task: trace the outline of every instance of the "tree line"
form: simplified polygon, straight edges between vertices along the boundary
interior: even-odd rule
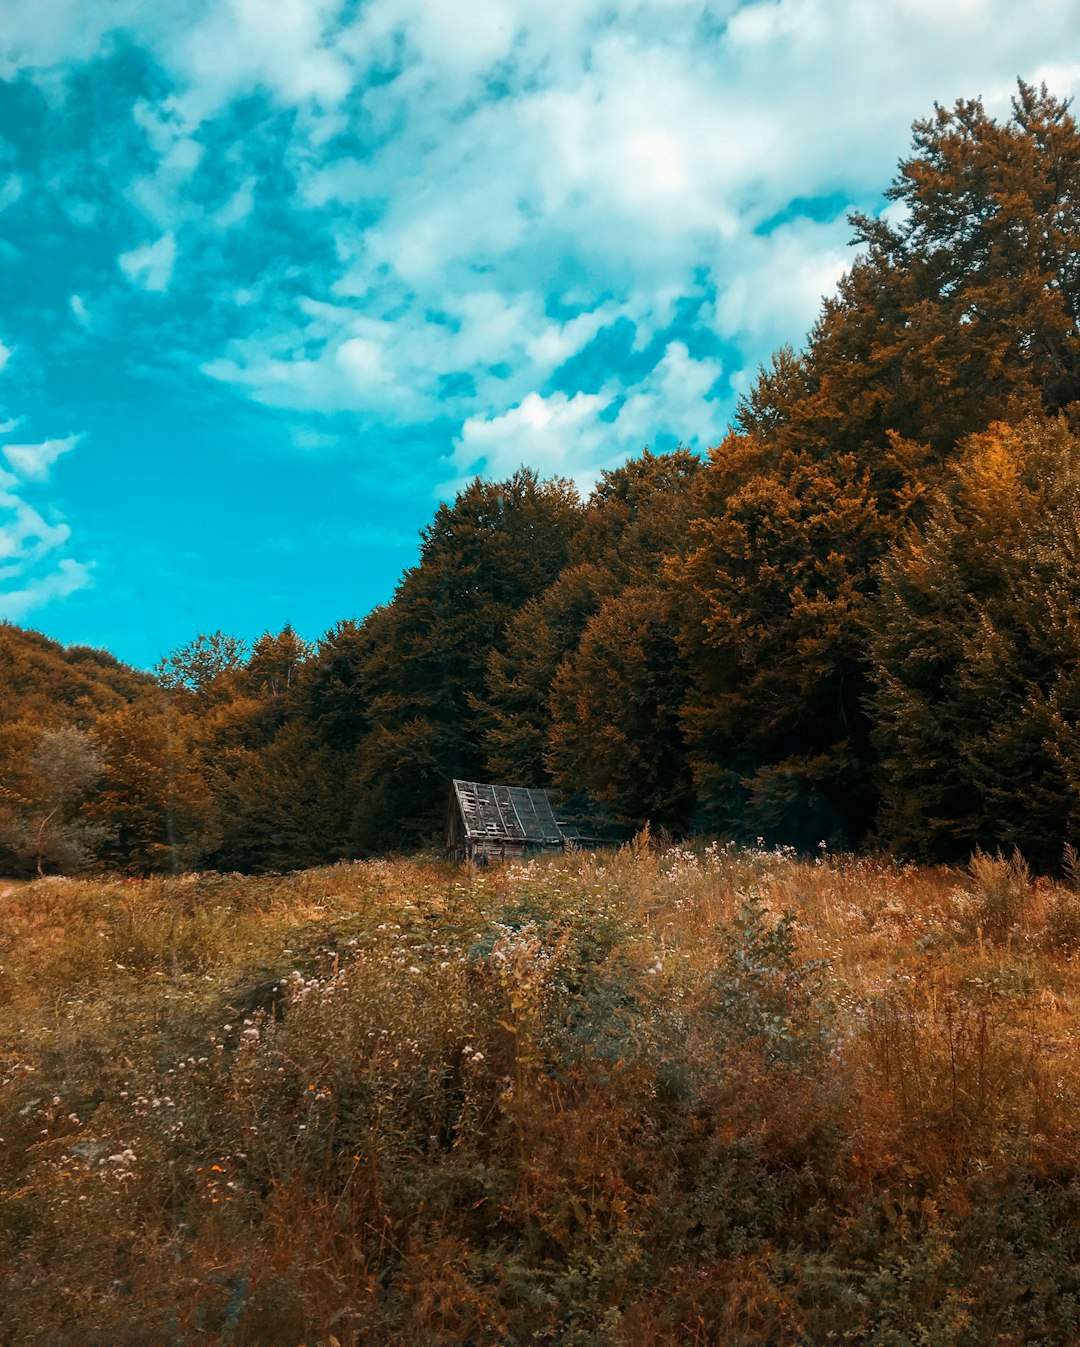
[[[1067,103],[1021,83],[1009,117],[997,121],[974,99],[915,123],[912,149],[887,193],[897,210],[851,219],[862,251],[800,350],[780,350],[739,405],[733,426],[704,459],[684,450],[639,456],[603,475],[586,501],[566,482],[522,469],[505,482],[474,481],[437,511],[390,602],[306,645],[289,626],[246,647],[221,633],[201,635],[163,660],[154,677],[136,675],[98,652],[67,651],[17,627],[0,627],[0,674],[16,690],[34,658],[51,668],[0,707],[0,870],[94,865],[135,874],[179,865],[269,871],[426,846],[438,836],[452,776],[548,786],[616,822],[811,847],[884,847],[915,858],[960,859],[976,848],[1017,847],[1036,865],[1051,868],[1078,833],[1080,793],[1080,133]]]

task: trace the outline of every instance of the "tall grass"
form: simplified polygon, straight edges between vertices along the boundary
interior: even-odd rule
[[[1018,861],[978,856],[967,874],[825,855],[809,864],[782,852],[646,847],[477,870],[417,862],[352,864],[275,879],[225,876],[92,884],[53,880],[15,887],[0,902],[0,1341],[21,1344],[503,1345],[817,1344],[1064,1344],[1080,1340],[1080,1191],[1076,1168],[1080,1066],[1075,891],[1034,883]]]

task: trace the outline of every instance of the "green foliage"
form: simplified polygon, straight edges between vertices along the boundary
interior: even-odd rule
[[[243,666],[246,654],[246,644],[241,640],[219,630],[208,634],[201,633],[163,658],[154,669],[163,687],[170,689],[181,689],[197,694],[208,695],[214,685],[226,675]]]
[[[1065,105],[1022,85],[1009,121],[994,123],[978,102],[962,103],[915,127],[914,155],[902,164],[890,195],[909,209],[899,224],[859,216],[854,223],[867,249],[825,308],[803,355],[781,352],[740,407],[737,431],[712,453],[688,560],[676,572],[685,617],[681,637],[694,682],[686,709],[686,736],[705,813],[717,825],[813,846],[814,835],[859,841],[873,824],[875,800],[866,700],[870,685],[866,627],[880,559],[923,511],[930,491],[948,478],[959,440],[999,419],[1018,420],[1026,410],[1067,407],[1080,391],[1080,327],[1077,323],[1080,135]],[[1043,761],[1029,755],[1022,770],[1029,782],[1042,778]],[[1032,741],[1030,735],[1007,751],[1019,762]],[[994,810],[993,829],[1005,826],[1005,799]],[[989,641],[982,656],[988,671],[998,660]],[[1060,852],[1060,825],[1047,841]],[[996,766],[984,778],[1005,783]]]
[[[819,465],[803,454],[788,453],[772,471],[755,473],[749,464],[739,483],[709,482],[701,501],[708,511],[693,525],[695,546],[675,575],[681,603],[683,646],[694,679],[683,719],[702,806],[712,825],[744,835],[766,835],[804,846],[863,834],[873,813],[867,776],[863,623],[873,566],[893,526],[885,520],[870,474],[850,455]],[[717,478],[740,470],[725,459],[728,451],[745,455],[743,447],[728,446],[714,452],[710,472]]]
[[[98,851],[98,858],[108,867],[133,875],[182,869],[196,864],[206,852],[213,830],[212,797],[198,763],[197,746],[201,723],[196,716],[185,714],[160,698],[151,698],[100,719],[93,734],[102,761],[102,777],[91,804],[92,817],[108,826],[108,833]]]
[[[552,721],[551,688],[562,663],[572,656],[588,623],[617,584],[609,571],[598,565],[584,564],[565,568],[541,596],[529,601],[507,627],[505,648],[494,648],[489,658],[484,696],[471,701],[483,730],[486,770],[494,779],[533,785],[544,783],[548,777],[545,759],[550,743]]]
[[[823,965],[798,961],[794,913],[788,909],[774,923],[757,893],[748,893],[729,928],[719,934],[725,957],[714,981],[716,999],[715,1010],[725,1033],[738,1043],[755,1043],[763,1049],[765,1067],[805,1060],[809,1054],[819,1056],[828,1041],[828,1016],[832,1008],[824,996]]]
[[[205,859],[216,868],[254,873],[295,868],[339,859],[348,853],[349,801],[342,798],[340,782],[347,769],[337,753],[317,741],[309,726],[301,721],[290,721],[267,744],[257,749],[239,747],[216,756],[210,778],[219,833]]]
[[[124,665],[107,652],[83,646],[66,647],[34,631],[21,629],[8,622],[0,622],[0,722],[24,721],[51,728],[67,723],[86,730],[101,713],[120,708],[153,683],[150,677]]]

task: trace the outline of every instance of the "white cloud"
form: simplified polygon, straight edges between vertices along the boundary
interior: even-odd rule
[[[173,234],[168,232],[155,242],[121,254],[118,259],[120,267],[132,283],[147,291],[162,292],[169,288],[176,255],[176,247]]]
[[[845,243],[851,232],[847,222],[819,224],[804,219],[780,227],[766,237],[751,234],[739,247],[740,267],[717,286],[717,300],[709,314],[719,334],[765,353],[792,338],[799,344],[820,312],[823,298],[832,293],[852,259]]]
[[[8,568],[18,563],[20,569],[36,562],[68,541],[71,532],[66,524],[50,524],[29,504],[5,488],[0,480],[0,561]]]
[[[187,231],[214,232],[220,260],[247,229],[260,242],[255,199],[273,195],[275,174],[244,146],[206,137],[233,99],[263,95],[285,112],[280,174],[296,191],[276,204],[312,242],[267,265],[258,280],[213,269],[240,333],[201,361],[204,373],[267,405],[418,424],[446,418],[457,423],[455,469],[470,456],[504,466],[522,444],[555,468],[589,471],[604,453],[673,432],[703,442],[720,434],[731,405],[711,397],[719,366],[690,356],[696,324],[739,350],[728,363],[752,369],[783,341],[800,342],[851,256],[845,207],[873,203],[908,146],[910,121],[958,97],[982,94],[995,112],[1005,111],[1016,75],[1047,80],[1058,95],[1080,93],[1080,64],[1060,55],[1080,47],[1080,12],[1074,0],[878,0],[719,0],[704,7],[699,0],[473,0],[466,6],[446,0],[188,0],[114,0],[108,11],[73,0],[6,0],[0,69],[43,71],[100,52],[113,29],[149,50],[173,88],[132,110],[155,164],[121,189],[146,220],[147,244],[119,255],[128,280],[147,291],[168,291]],[[622,324],[634,353],[665,349],[651,374],[627,386],[615,341],[606,364],[601,347]],[[212,209],[203,195],[209,170],[217,174]],[[695,297],[696,317],[679,316],[685,298]]]
[[[610,402],[610,395],[578,393],[571,397],[560,391],[546,397],[532,391],[516,406],[498,416],[469,418],[464,425],[455,447],[453,462],[459,474],[456,484],[480,471],[489,477],[504,478],[523,465],[531,466],[546,474],[572,474],[582,461],[594,457],[598,446],[598,416]]]
[[[542,395],[534,391],[501,415],[469,417],[464,423],[451,457],[457,476],[438,490],[447,495],[476,473],[495,478],[506,478],[524,463],[544,473],[571,476],[582,490],[588,490],[601,471],[669,435],[692,447],[703,445],[717,426],[708,397],[722,373],[720,362],[711,358],[695,359],[681,341],[671,342],[650,372],[630,389],[613,417],[622,389],[613,383],[594,393]]]
[[[71,558],[61,558],[55,568],[35,577],[19,588],[0,592],[0,618],[10,621],[20,622],[33,610],[41,607],[53,600],[65,598],[78,591],[90,587],[93,582],[91,568],[85,564]]]
[[[12,349],[0,341],[0,371],[2,371],[8,362],[12,354]]]
[[[331,158],[307,150],[295,158],[305,203],[332,218],[342,269],[331,292],[354,306],[319,335],[281,312],[208,368],[276,406],[356,409],[424,420],[435,402],[463,417],[458,449],[501,427],[524,435],[545,458],[576,393],[591,396],[598,380],[565,389],[562,403],[544,379],[620,318],[633,322],[636,351],[669,329],[679,298],[711,283],[717,295],[698,318],[741,349],[750,368],[784,340],[801,341],[852,256],[843,203],[861,203],[885,186],[912,122],[935,101],[985,91],[993,97],[1047,56],[1047,35],[1070,18],[1066,0],[1040,0],[1023,16],[1000,0],[986,0],[979,13],[980,42],[972,44],[972,5],[926,7],[920,0],[890,0],[870,10],[857,0],[766,0],[712,11],[713,27],[702,29],[700,6],[691,3],[552,6],[530,0],[473,6],[467,26],[443,0],[373,0],[341,34],[335,48],[361,88],[364,70],[399,63],[399,73],[364,90],[364,121],[387,136],[367,154]],[[831,218],[796,217],[767,233],[758,229],[797,198],[837,198]],[[642,431],[660,405],[658,392],[630,388],[620,416],[626,432],[640,411]],[[698,393],[693,434],[718,437],[726,409]],[[551,431],[528,425],[529,393],[546,399]],[[473,393],[442,394],[441,381],[468,374]],[[491,75],[502,81],[503,97],[489,97]],[[1080,83],[1070,66],[1062,94]]]
[[[259,179],[253,175],[243,181],[225,204],[214,213],[213,219],[219,228],[231,229],[247,220],[253,210],[255,197],[255,190]]]
[[[708,397],[723,372],[720,361],[710,358],[694,359],[683,342],[675,341],[668,345],[661,359],[642,383],[629,392],[614,422],[615,435],[631,454],[667,435],[689,445],[701,445],[719,437],[720,428]]]
[[[0,469],[0,618],[19,622],[30,611],[91,584],[90,566],[65,554],[72,532],[65,521],[48,518],[26,498],[27,484],[46,480],[50,464],[61,454],[72,448],[80,437],[73,436],[36,445],[7,445],[2,450],[15,474]],[[10,429],[14,423],[0,429]]]
[[[194,124],[214,114],[232,99],[255,89],[266,89],[285,104],[309,104],[328,109],[347,96],[356,75],[337,47],[337,18],[342,0],[220,0],[203,8],[202,22],[173,24],[172,40],[161,54],[185,85],[180,101],[185,119]],[[161,32],[170,26],[158,23],[159,41]]]
[[[90,321],[90,313],[82,297],[77,294],[72,294],[69,298],[69,304],[71,311],[77,322],[84,327],[89,325]]]
[[[64,438],[47,440],[36,444],[10,444],[2,447],[2,451],[10,466],[21,478],[37,482],[47,481],[52,465],[63,454],[74,448],[81,438],[77,435],[70,435]]]

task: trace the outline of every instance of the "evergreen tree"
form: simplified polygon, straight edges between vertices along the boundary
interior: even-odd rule
[[[703,464],[685,448],[657,456],[647,449],[618,468],[604,471],[591,495],[570,544],[571,563],[542,595],[525,606],[509,625],[504,646],[494,648],[489,659],[484,697],[473,700],[484,734],[487,772],[496,778],[534,785],[551,778],[546,759],[552,732],[552,689],[561,664],[572,659],[587,626],[603,602],[630,585],[654,585],[665,558],[683,549],[692,512],[692,489]],[[596,677],[607,688],[616,677],[614,668],[606,675],[596,667]],[[572,791],[582,789],[580,782],[569,784]]]
[[[297,717],[286,722],[273,739],[257,750],[240,748],[221,756],[210,772],[219,832],[208,860],[216,868],[254,873],[286,870],[331,863],[348,854],[349,795],[343,788],[350,765],[344,756],[319,743],[310,725]]]
[[[380,622],[380,609],[376,609],[363,623],[350,620],[340,622],[324,636],[313,655],[304,668],[298,691],[298,704],[302,715],[313,727],[318,741],[336,750],[355,750],[371,727],[366,713],[365,692],[363,688],[364,672],[372,656],[373,645]]]
[[[486,773],[495,780],[526,785],[541,785],[549,779],[545,758],[551,737],[551,691],[561,664],[575,651],[590,618],[597,612],[602,599],[614,593],[618,585],[610,571],[601,565],[584,564],[567,567],[542,595],[531,600],[509,624],[504,648],[495,647],[489,657],[484,698],[474,698],[474,708],[483,731]]]
[[[314,653],[314,647],[299,637],[289,623],[278,633],[265,632],[255,643],[245,665],[240,683],[247,695],[264,698],[284,698],[293,691],[307,662]]]
[[[696,677],[684,716],[703,812],[713,828],[813,847],[822,838],[834,844],[861,835],[872,819],[873,800],[868,781],[867,720],[861,703],[869,685],[863,672],[864,609],[874,564],[890,533],[868,474],[850,454],[823,465],[803,455],[790,454],[772,472],[753,474],[725,495],[713,518],[704,517],[694,528],[698,545],[680,568],[684,651]]]

